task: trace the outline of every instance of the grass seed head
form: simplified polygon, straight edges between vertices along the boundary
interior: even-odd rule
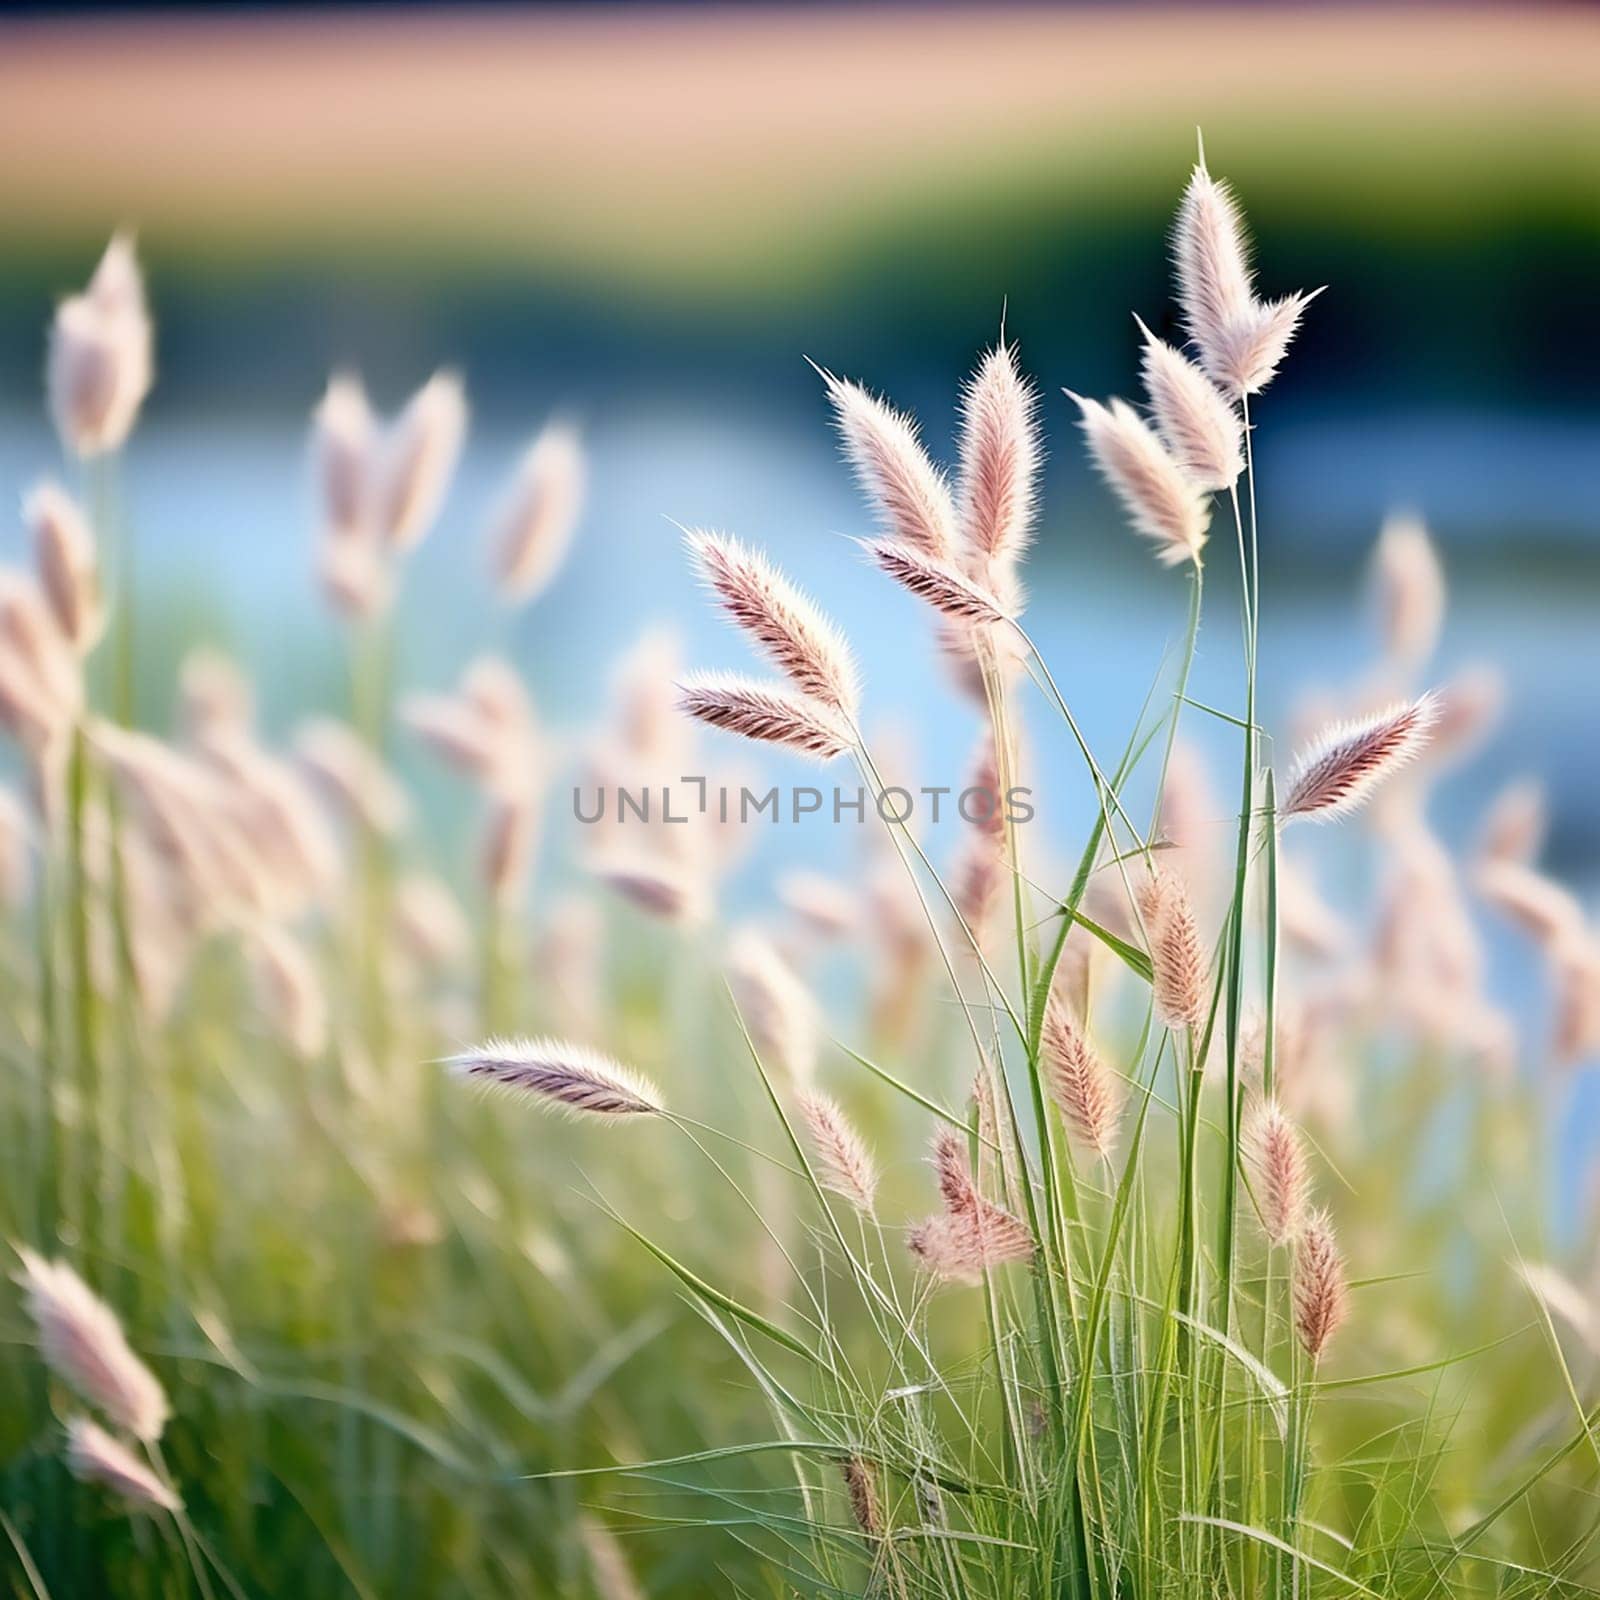
[[[23,1248],[17,1281],[23,1289],[25,1307],[37,1330],[40,1353],[46,1365],[60,1379],[122,1429],[147,1444],[159,1439],[171,1410],[161,1384],[129,1346],[117,1316],[64,1261],[50,1261]]]
[[[523,1039],[494,1039],[450,1059],[447,1064],[453,1074],[463,1080],[528,1098],[553,1109],[573,1114],[609,1118],[661,1114],[663,1107],[657,1090],[648,1081],[601,1052],[548,1037]]]

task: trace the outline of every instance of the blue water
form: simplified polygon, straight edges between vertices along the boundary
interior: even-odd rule
[[[976,712],[950,695],[921,607],[864,566],[844,535],[869,531],[863,508],[824,428],[747,402],[686,406],[665,395],[585,419],[593,486],[579,541],[559,580],[529,612],[508,619],[494,604],[481,534],[502,480],[527,438],[503,417],[479,420],[444,518],[414,560],[400,606],[401,684],[441,686],[478,650],[505,648],[529,675],[547,722],[573,746],[604,708],[609,665],[652,622],[676,626],[692,666],[746,668],[749,654],[697,595],[669,518],[726,528],[763,545],[834,614],[859,650],[867,685],[868,724],[914,752],[916,782],[960,785],[978,728]],[[1534,771],[1549,783],[1554,817],[1550,865],[1586,893],[1600,880],[1600,649],[1600,502],[1593,469],[1576,475],[1571,463],[1600,461],[1600,426],[1440,414],[1417,418],[1293,420],[1259,432],[1263,554],[1269,575],[1262,638],[1265,725],[1284,730],[1298,690],[1353,682],[1371,661],[1372,633],[1363,607],[1364,557],[1383,505],[1402,499],[1428,512],[1453,580],[1449,624],[1433,678],[1483,658],[1501,666],[1511,690],[1507,720],[1479,756],[1440,788],[1434,817],[1447,839],[1466,839],[1491,794],[1508,776]],[[259,676],[268,726],[283,729],[310,700],[343,694],[342,630],[324,610],[312,575],[312,510],[301,422],[289,417],[237,427],[209,419],[151,425],[136,438],[123,479],[136,533],[141,603],[174,622],[144,642],[146,690],[165,682],[186,638],[205,637],[235,649]],[[1113,760],[1185,619],[1185,584],[1120,528],[1057,416],[1048,419],[1056,450],[1028,621],[1096,753]],[[1092,798],[1077,754],[1041,701],[1028,708],[1042,820],[1029,845],[1040,874],[1050,871],[1045,839],[1078,836]],[[1207,618],[1190,693],[1230,713],[1242,707],[1230,531],[1218,521],[1208,569]],[[764,905],[774,867],[801,860],[843,871],[852,863],[828,818],[768,829],[731,890],[736,905]],[[14,497],[57,458],[52,438],[31,415],[0,426],[0,495]],[[1538,987],[1536,966],[1515,941],[1491,930],[1498,992],[1531,1019]],[[1237,733],[1194,712],[1186,726],[1217,759],[1221,792],[1231,798]],[[1349,838],[1327,829],[1314,843],[1344,884]],[[763,764],[770,782],[815,783],[817,769],[780,759]],[[713,738],[707,752],[750,768],[749,755]],[[6,558],[23,558],[16,521],[2,535]],[[428,793],[449,792],[417,766]]]

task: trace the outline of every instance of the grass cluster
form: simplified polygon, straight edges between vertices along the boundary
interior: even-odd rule
[[[450,691],[396,700],[392,594],[446,494],[466,421],[460,384],[440,374],[385,423],[353,378],[336,378],[315,418],[322,586],[351,638],[349,719],[313,715],[279,749],[256,724],[244,675],[212,654],[187,662],[169,734],[129,726],[139,654],[116,466],[151,380],[151,332],[133,252],[120,240],[53,326],[49,400],[82,493],[44,485],[27,502],[35,565],[0,581],[0,716],[27,792],[6,807],[1,1224],[16,1253],[0,1368],[0,1557],[13,1595],[686,1595],[1070,1597],[1581,1595],[1600,1586],[1595,1301],[1545,1257],[1541,1175],[1556,1068],[1600,1043],[1600,957],[1581,905],[1538,871],[1538,797],[1509,788],[1463,862],[1428,827],[1429,796],[1495,712],[1481,677],[1421,692],[1444,612],[1443,575],[1421,527],[1392,522],[1375,557],[1382,643],[1372,668],[1281,769],[1257,713],[1259,570],[1250,421],[1314,296],[1257,294],[1235,198],[1199,165],[1181,204],[1175,254],[1185,349],[1144,333],[1145,408],[1077,399],[1089,452],[1189,611],[1120,748],[1092,750],[1022,615],[1041,441],[1036,393],[1003,341],[962,392],[958,471],[931,462],[913,421],[854,383],[822,373],[848,456],[881,523],[865,560],[927,605],[953,689],[981,719],[957,858],[935,863],[917,821],[891,802],[867,870],[796,875],[775,888],[771,919],[722,933],[713,910],[740,833],[681,787],[730,736],[804,752],[887,798],[900,769],[866,721],[851,644],[760,552],[711,531],[686,536],[710,595],[778,676],[684,676],[667,640],[647,636],[617,673],[615,716],[583,736],[580,778],[602,794],[675,790],[674,813],[615,810],[584,841],[588,896],[527,903],[542,808],[567,778],[510,663],[480,657]],[[578,523],[584,465],[576,436],[552,423],[521,462],[492,531],[499,604],[536,602]],[[468,785],[483,818],[470,915],[418,859],[407,795],[385,763],[397,739],[416,739]],[[1543,952],[1553,1005],[1534,1066],[1487,997],[1475,901],[1517,923]],[[1078,753],[1085,836],[1060,870],[1015,807],[1031,744],[1059,737]],[[1365,927],[1325,905],[1310,882],[1314,823],[1361,829],[1380,886]],[[1208,569],[1242,641],[1237,705],[1200,706],[1187,693]],[[1232,804],[1212,798],[1180,729],[1198,720],[1237,743]]]

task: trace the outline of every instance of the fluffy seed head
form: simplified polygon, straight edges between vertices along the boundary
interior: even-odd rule
[[[471,945],[471,931],[457,899],[442,881],[426,874],[412,873],[402,878],[395,888],[393,903],[395,929],[404,950],[420,966],[431,969],[447,969],[463,959]]]
[[[84,459],[119,449],[131,431],[153,378],[151,325],[144,299],[142,281],[130,238],[119,233],[111,241],[86,292],[61,302],[52,326],[47,369],[47,391],[52,416],[63,443],[72,453]]]
[[[980,1196],[972,1177],[965,1142],[954,1129],[942,1128],[935,1136],[931,1149],[931,1160],[946,1210],[953,1214],[969,1214],[979,1205]]]
[[[1109,1158],[1115,1141],[1120,1098],[1117,1081],[1063,1002],[1053,996],[1047,1007],[1041,1036],[1042,1058],[1046,1088],[1062,1112],[1072,1133],[1099,1157]]]
[[[737,1007],[761,1053],[772,1058],[796,1084],[807,1084],[814,1073],[818,1048],[818,1021],[815,1001],[801,978],[762,932],[749,927],[738,930],[730,942],[726,963],[727,976]]]
[[[501,598],[514,605],[526,604],[546,589],[565,558],[581,512],[586,478],[584,456],[575,428],[558,422],[547,425],[525,454],[501,508],[491,541]]]
[[[1122,400],[1112,400],[1110,407],[1074,395],[1091,458],[1118,498],[1136,531],[1155,542],[1157,557],[1165,566],[1190,561],[1199,566],[1211,514],[1203,491],[1167,449],[1150,425]]]
[[[607,1117],[660,1114],[664,1109],[657,1090],[647,1081],[599,1051],[547,1037],[528,1039],[494,1039],[448,1060],[447,1065],[457,1078],[528,1097],[557,1110]]]
[[[1167,1027],[1177,1030],[1198,1028],[1204,1024],[1206,1005],[1204,989],[1205,959],[1192,906],[1180,881],[1170,873],[1154,874],[1141,894],[1141,910],[1150,944],[1153,973],[1153,994],[1156,1013]]]
[[[648,915],[670,922],[689,924],[699,921],[706,912],[705,896],[699,876],[680,863],[654,863],[642,860],[606,859],[596,863],[594,870],[596,876],[625,900]]]
[[[1217,383],[1227,382],[1232,367],[1225,358],[1235,326],[1248,314],[1254,298],[1241,210],[1228,184],[1213,178],[1202,161],[1195,167],[1180,205],[1172,242],[1178,294],[1186,330],[1200,352],[1203,365]]]
[[[1347,1314],[1347,1287],[1344,1264],[1328,1213],[1319,1211],[1307,1220],[1296,1246],[1293,1281],[1294,1319],[1301,1343],[1313,1360],[1318,1359]]]
[[[908,1231],[907,1247],[930,1270],[940,1277],[970,1283],[980,1281],[986,1268],[1031,1258],[1035,1243],[1025,1224],[981,1194],[971,1174],[963,1138],[951,1128],[941,1129],[932,1145],[932,1160],[945,1210]]]
[[[10,787],[0,786],[0,907],[13,911],[19,910],[26,904],[32,887],[33,871],[34,826],[20,797]]]
[[[20,572],[0,571],[0,720],[21,740],[36,747],[52,740],[77,715],[83,704],[82,669],[41,590],[33,580]]]
[[[297,915],[319,898],[337,881],[340,865],[338,849],[326,816],[297,768],[265,750],[244,725],[219,724],[192,741],[194,756],[218,777],[219,803],[242,829],[269,874],[277,911],[286,919]]]
[[[957,557],[956,518],[946,480],[929,460],[919,440],[915,422],[854,383],[822,372],[847,457],[886,531],[893,538],[937,559],[952,561]]]
[[[1246,315],[1224,332],[1217,351],[1217,381],[1230,393],[1249,395],[1259,393],[1271,381],[1295,336],[1305,310],[1316,294],[1295,293],[1270,302],[1253,301]]]
[[[384,543],[395,549],[412,549],[423,539],[436,517],[456,467],[465,433],[467,416],[465,396],[459,377],[442,371],[428,380],[413,396],[391,428],[382,450],[376,493],[377,527]]]
[[[1258,393],[1271,380],[1297,330],[1302,313],[1314,295],[1294,294],[1269,303],[1255,299],[1240,210],[1229,188],[1206,172],[1203,162],[1196,167],[1181,204],[1174,235],[1174,253],[1179,295],[1186,327],[1208,375],[1229,397]]]
[[[686,535],[686,543],[700,575],[734,623],[755,641],[770,661],[800,691],[847,718],[855,718],[859,700],[858,673],[848,644],[838,629],[760,553],[727,536],[695,529]]]
[[[502,767],[503,747],[498,730],[453,694],[416,694],[405,697],[399,708],[399,718],[431,753],[457,773],[487,788],[494,788]]]
[[[1475,875],[1475,887],[1486,902],[1547,950],[1554,950],[1563,943],[1581,935],[1585,921],[1581,905],[1571,892],[1533,868],[1511,860],[1482,863]]]
[[[1563,942],[1550,956],[1555,1015],[1551,1048],[1554,1059],[1567,1067],[1600,1051],[1600,944],[1586,932]]]
[[[67,1427],[67,1467],[80,1481],[102,1485],[122,1497],[133,1509],[160,1509],[175,1513],[182,1509],[183,1501],[149,1466],[124,1444],[88,1418],[79,1416],[68,1420]]]
[[[312,450],[324,536],[349,539],[362,538],[371,533],[374,514],[377,432],[375,419],[359,377],[335,373],[313,415]]]
[[[250,681],[235,661],[219,650],[200,645],[186,653],[179,671],[179,722],[186,737],[196,742],[214,731],[226,729],[248,731],[255,719],[255,697]]]
[[[960,450],[960,526],[970,575],[987,584],[1014,573],[1031,541],[1036,510],[1036,483],[1040,452],[1036,420],[1037,392],[1018,370],[1016,346],[1002,343],[986,354],[962,396]]]
[[[1430,694],[1412,703],[1400,704],[1365,719],[1337,724],[1325,731],[1300,758],[1278,812],[1284,822],[1303,817],[1326,822],[1357,809],[1383,781],[1413,760],[1428,743],[1438,717],[1437,703]]]
[[[777,886],[779,895],[786,907],[812,935],[825,940],[845,938],[857,930],[861,922],[861,905],[856,895],[845,885],[833,879],[811,871],[795,870],[780,876]]]
[[[1305,1157],[1297,1129],[1275,1101],[1263,1101],[1254,1108],[1246,1128],[1244,1144],[1255,1183],[1255,1194],[1266,1236],[1276,1246],[1296,1238],[1304,1221],[1309,1185]]]
[[[51,1262],[25,1249],[20,1252],[22,1269],[15,1279],[24,1291],[24,1305],[37,1330],[41,1357],[54,1374],[126,1432],[147,1443],[159,1439],[170,1410],[162,1385],[129,1347],[116,1315],[65,1262]]]
[[[822,1094],[808,1093],[801,1096],[799,1106],[812,1140],[819,1169],[819,1180],[823,1186],[840,1195],[863,1214],[872,1215],[878,1176],[869,1151],[858,1133],[835,1102]]]
[[[1234,484],[1244,467],[1242,422],[1237,412],[1202,369],[1139,322],[1145,340],[1142,361],[1144,383],[1158,434],[1174,460],[1201,490],[1226,490]]]
[[[1024,1222],[985,1199],[970,1213],[943,1212],[929,1218],[907,1231],[907,1246],[920,1263],[939,1278],[971,1284],[980,1282],[988,1269],[1033,1258],[1035,1243]]]
[[[498,904],[507,905],[515,901],[522,893],[532,861],[538,830],[538,810],[531,798],[521,795],[498,794],[491,796],[483,824],[479,850],[479,871],[482,882]]]
[[[756,741],[776,743],[825,761],[846,753],[853,743],[848,732],[828,708],[811,699],[780,687],[727,674],[697,674],[681,685],[679,706],[686,714],[706,724]]]
[[[385,550],[368,537],[351,537],[340,535],[324,539],[316,555],[316,573],[327,602],[340,617],[352,621],[366,620],[382,614],[392,602],[396,585],[395,569]]]
[[[23,502],[23,517],[33,536],[39,581],[63,637],[79,655],[88,654],[100,637],[105,619],[95,542],[88,523],[78,505],[57,485],[48,481],[35,487]]]
[[[1385,519],[1373,556],[1373,585],[1384,654],[1397,668],[1409,671],[1422,666],[1434,651],[1443,621],[1446,601],[1445,579],[1439,560],[1424,524],[1414,514],[1396,513]]]
[[[865,553],[895,581],[954,621],[971,624],[998,624],[1007,620],[1008,614],[995,594],[947,562],[896,540],[858,540]]]
[[[303,723],[294,735],[295,752],[305,771],[334,810],[355,823],[387,837],[402,830],[409,816],[409,803],[404,789],[353,728],[332,718],[316,718]]]
[[[1512,782],[1496,796],[1484,821],[1477,846],[1477,856],[1482,862],[1509,861],[1530,865],[1540,853],[1547,830],[1547,806],[1543,787],[1537,780],[1525,779]]]

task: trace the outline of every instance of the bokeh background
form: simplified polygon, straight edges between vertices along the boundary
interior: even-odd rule
[[[40,408],[45,324],[55,298],[84,280],[114,226],[137,230],[159,328],[159,379],[126,467],[143,600],[171,622],[145,634],[140,693],[149,720],[165,716],[176,656],[199,636],[236,648],[261,675],[270,723],[342,681],[341,634],[315,592],[304,425],[331,368],[355,367],[387,408],[441,364],[463,371],[475,411],[471,443],[446,517],[419,557],[402,609],[407,681],[438,684],[486,641],[504,644],[531,676],[551,724],[575,737],[603,701],[608,663],[652,621],[675,623],[698,664],[739,665],[740,651],[696,598],[668,518],[719,525],[762,542],[816,591],[861,647],[873,706],[902,727],[930,781],[956,781],[975,724],[951,703],[916,606],[859,569],[840,534],[864,531],[865,513],[836,457],[810,356],[915,408],[935,451],[948,454],[959,381],[1003,323],[1041,387],[1050,462],[1034,579],[1036,631],[1092,740],[1119,745],[1183,619],[1183,591],[1122,528],[1082,459],[1062,390],[1132,393],[1138,348],[1130,311],[1172,329],[1164,238],[1202,128],[1211,165],[1238,185],[1254,230],[1265,291],[1329,285],[1258,417],[1268,721],[1285,732],[1304,693],[1358,678],[1371,646],[1362,604],[1364,559],[1385,510],[1410,505],[1432,525],[1454,587],[1440,677],[1481,658],[1505,672],[1508,712],[1487,749],[1442,792],[1441,832],[1462,838],[1499,780],[1526,769],[1551,786],[1551,869],[1591,891],[1600,874],[1600,13],[1586,7],[651,7],[491,10],[11,11],[0,31],[0,498],[9,503],[58,455]],[[550,413],[579,420],[593,461],[591,496],[577,552],[551,593],[513,623],[494,608],[481,534],[502,475]],[[1225,542],[1220,539],[1195,694],[1237,710],[1239,673]],[[840,841],[801,828],[771,839],[745,870],[748,895],[777,856],[839,852]],[[1514,1004],[1533,980],[1521,952],[1503,944],[1500,987]],[[1072,757],[1040,750],[1041,786]]]

